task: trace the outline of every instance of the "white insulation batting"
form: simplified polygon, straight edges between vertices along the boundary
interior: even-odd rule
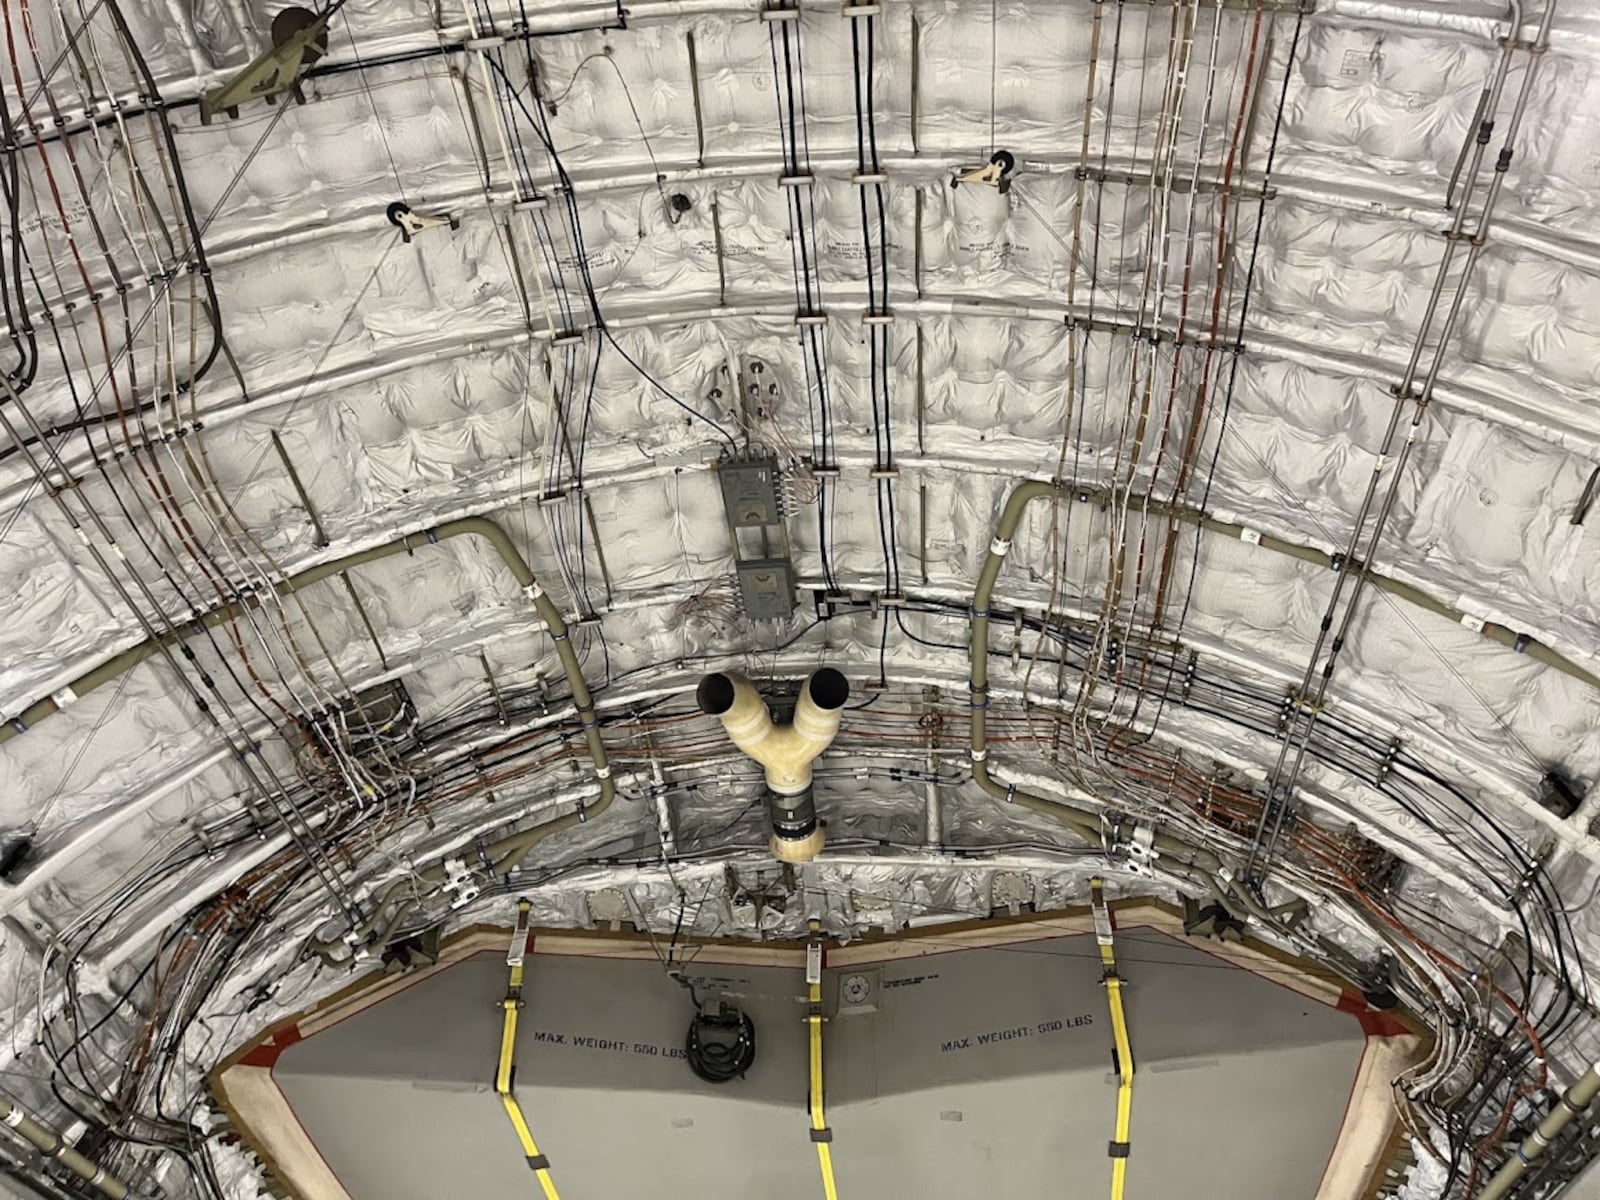
[[[174,136],[206,240],[229,353],[194,392],[208,464],[239,517],[288,573],[469,514],[499,522],[565,612],[602,618],[579,637],[585,671],[618,709],[653,686],[686,697],[698,672],[718,664],[798,672],[821,661],[904,686],[964,687],[966,621],[910,613],[911,639],[882,650],[870,615],[808,630],[812,587],[882,588],[868,296],[850,23],[833,3],[804,6],[805,148],[816,181],[805,193],[827,326],[814,361],[802,349],[770,23],[731,3],[642,4],[627,30],[560,32],[573,6],[539,5],[530,45],[552,138],[568,172],[605,333],[551,343],[586,312],[569,259],[558,282],[534,270],[533,219],[560,230],[560,207],[519,215],[494,128],[473,125],[494,111],[470,54],[433,55],[309,80],[304,106],[254,107],[204,126],[192,106],[173,109]],[[1099,187],[1076,179],[1090,61],[1113,6],[1009,0],[996,7],[970,0],[888,0],[876,24],[873,104],[884,191],[888,307],[887,415],[897,463],[896,545],[905,579],[924,595],[965,606],[1006,494],[1023,478],[1170,491],[1177,467],[1153,437],[1138,462],[1121,461],[1134,345],[1124,328],[1065,335],[1065,320],[1137,308],[1148,246],[1178,244],[1161,288],[1159,364],[1195,355],[1201,312],[1173,346],[1185,280],[1217,271],[1215,232],[1182,246],[1174,231],[1230,229],[1239,246],[1258,246],[1242,349],[1222,354],[1227,424],[1206,413],[1196,459],[1215,468],[1202,502],[1218,519],[1326,554],[1342,554],[1368,488],[1453,217],[1443,201],[1496,59],[1493,5],[1332,5],[1299,28],[1283,15],[1251,34],[1252,12],[1221,8],[1213,101],[1195,71],[1174,156],[1215,183],[1240,78],[1263,69],[1260,119],[1236,195],[1117,178],[1147,157],[1164,85],[1170,8],[1122,5],[1116,94],[1101,68],[1090,103]],[[1600,672],[1600,515],[1573,518],[1600,460],[1600,150],[1600,39],[1581,13],[1559,29],[1531,93],[1520,142],[1372,565],[1466,616],[1457,622],[1386,592],[1367,595],[1342,658],[1329,706],[1398,737],[1524,836],[1586,867],[1595,799],[1564,824],[1532,803],[1544,770],[1600,779],[1600,689],[1480,636],[1486,619],[1530,635],[1591,673]],[[236,812],[247,783],[161,663],[148,662],[0,747],[0,827],[33,830],[43,874],[6,908],[58,925],[141,860],[186,846],[190,826]],[[335,580],[304,593],[341,673],[363,683],[403,677],[425,721],[483,700],[485,661],[504,687],[560,677],[553,646],[504,563],[485,543],[466,537],[360,567],[349,576],[365,617]],[[8,717],[145,637],[140,623],[16,454],[0,460],[0,713]],[[1194,582],[1182,635],[1210,669],[1287,690],[1300,682],[1336,573],[1228,534],[1179,526],[1178,575]],[[688,408],[771,446],[791,467],[812,450],[818,369],[827,377],[839,478],[824,519],[799,495],[787,524],[805,600],[792,623],[757,624],[730,604],[733,558],[713,463],[723,444]],[[123,4],[164,93],[191,97],[250,59],[276,3]],[[1501,915],[1484,906],[1470,867],[1364,782],[1312,767],[1302,781],[1329,820],[1357,824],[1418,867],[1413,898],[1491,936]],[[925,859],[836,865],[826,915],[839,935],[931,913],[986,913],[988,872]],[[1087,617],[1106,578],[1109,520],[1093,503],[1031,508],[1002,571],[994,603],[1038,611],[1051,601],[1052,533]],[[832,839],[926,848],[928,798],[828,760],[818,778]],[[680,849],[761,834],[748,765],[724,759],[681,772],[672,806]],[[349,0],[332,32],[329,63],[461,40],[463,15],[419,3]],[[623,866],[593,868],[538,893],[538,921],[587,925],[586,889],[625,884],[656,928],[670,928],[683,876],[719,878],[720,866],[687,866],[673,882]],[[945,843],[1063,846],[1062,828],[959,786],[940,786]],[[560,842],[562,853],[650,854],[661,833],[639,772],[607,818]],[[1188,752],[1259,778],[1279,744],[1193,713],[1174,713],[1164,735]],[[110,224],[142,202],[107,148],[86,159],[96,216]],[[529,779],[482,828],[549,810],[580,778],[552,770]],[[44,356],[28,398],[42,425],[71,420],[74,399],[60,361]],[[997,626],[996,694],[1018,699],[1033,643]],[[1048,848],[1034,865],[1042,906],[1066,901],[1082,875]],[[1009,192],[949,183],[999,147],[1019,162]],[[737,409],[739,363],[760,360],[777,389],[753,420]],[[383,214],[396,198],[455,222],[402,242]],[[194,615],[141,549],[128,550],[172,620]],[[1012,777],[1062,780],[1034,751],[996,753]],[[69,252],[52,214],[27,213],[36,251]],[[56,306],[62,332],[90,338],[90,306]],[[394,878],[408,846],[390,846],[363,869]],[[241,963],[235,996],[285,963]],[[81,495],[112,512],[106,480],[85,471]],[[1177,431],[1196,415],[1188,389],[1166,420]],[[285,947],[327,918],[306,905]],[[697,932],[729,932],[746,914],[730,909]],[[1270,194],[1259,196],[1268,141],[1275,147]],[[582,434],[582,493],[567,442]],[[61,459],[83,469],[88,452],[73,440]],[[514,85],[526,83],[527,63],[505,55]]]

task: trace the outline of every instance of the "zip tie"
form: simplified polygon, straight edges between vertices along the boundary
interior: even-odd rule
[[[1011,545],[1011,540],[997,537],[992,539],[990,546],[990,554],[999,557],[1004,557],[1007,553]]]
[[[437,528],[430,528],[425,531],[426,538],[429,544],[438,544],[440,540]]]
[[[596,777],[603,780],[610,778],[612,773],[611,769],[608,764],[607,766],[596,766],[595,771]]]
[[[970,760],[974,762],[981,762],[986,759],[988,753],[986,749],[973,749],[969,751]]]

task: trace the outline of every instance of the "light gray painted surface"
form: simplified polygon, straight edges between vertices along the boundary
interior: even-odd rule
[[[1094,940],[1087,935],[826,972],[828,1105],[840,1191],[845,1200],[922,1200],[1099,1196],[1106,1185],[1115,1096],[1109,1023]],[[540,956],[530,958],[518,1053],[518,1095],[566,1200],[629,1197],[815,1200],[821,1191],[807,1127],[803,981],[799,970],[704,967],[690,969],[702,996],[730,995],[757,1020],[759,1055],[748,1079],[719,1088],[700,1083],[678,1056],[691,1004],[656,963]],[[1312,1196],[1336,1137],[1364,1044],[1356,1021],[1153,930],[1121,931],[1118,946],[1138,1073],[1127,1200],[1296,1200]],[[526,1195],[535,1186],[492,1087],[506,969],[500,956],[485,953],[286,1051],[275,1072],[298,1116],[356,1200],[448,1200]]]

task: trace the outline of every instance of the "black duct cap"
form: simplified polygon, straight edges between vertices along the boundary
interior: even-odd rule
[[[696,695],[697,703],[703,713],[714,716],[720,716],[725,713],[732,707],[736,693],[734,683],[730,677],[721,673],[714,673],[703,678],[697,689]]]
[[[838,670],[828,667],[818,669],[811,677],[808,689],[811,700],[820,708],[826,711],[833,711],[843,707],[850,695],[850,689],[847,678]]]

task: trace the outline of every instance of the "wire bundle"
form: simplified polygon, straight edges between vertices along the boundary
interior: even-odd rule
[[[744,1077],[756,1059],[756,1030],[750,1015],[723,1001],[715,1012],[697,1011],[690,1020],[685,1039],[685,1051],[688,1064],[695,1075],[707,1083],[720,1085]]]

